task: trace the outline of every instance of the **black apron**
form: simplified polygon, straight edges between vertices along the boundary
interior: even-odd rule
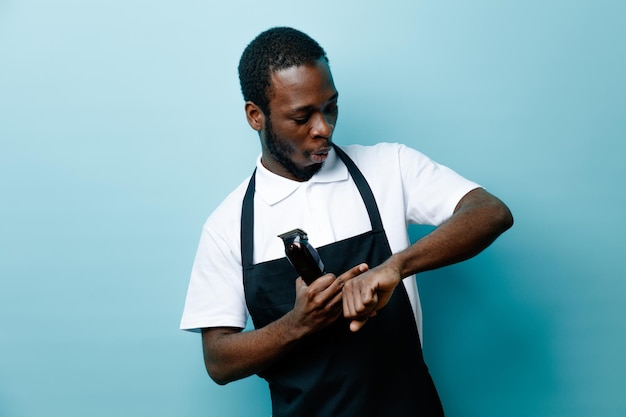
[[[436,390],[423,358],[416,322],[404,285],[398,285],[388,304],[357,333],[350,332],[348,321],[342,317],[325,329],[311,336],[303,343],[259,375],[268,381],[272,400],[273,417],[386,417],[443,416],[443,410]],[[286,258],[277,259],[253,265],[253,241],[255,176],[253,174],[243,201],[241,235],[243,278],[247,306],[255,327],[260,328],[278,319],[291,310],[295,302],[295,281],[297,274]],[[362,197],[370,218],[372,231],[317,248],[327,270],[338,275],[363,261],[372,268],[387,260],[391,253],[375,199],[367,182],[352,160],[335,145],[334,150],[347,167]]]

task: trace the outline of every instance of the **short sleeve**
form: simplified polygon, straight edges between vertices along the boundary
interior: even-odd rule
[[[248,316],[245,300],[239,244],[238,232],[234,232],[236,239],[232,239],[233,233],[225,236],[213,227],[215,222],[211,216],[203,228],[193,265],[180,326],[182,330],[198,331],[202,328],[213,327],[232,327],[245,328]],[[230,237],[233,241],[229,241],[225,237]]]
[[[407,222],[415,224],[424,224],[437,226],[451,217],[459,201],[470,191],[481,186],[465,178],[446,166],[439,164],[420,152],[400,144],[399,149],[399,162],[403,180],[403,192],[405,196]]]

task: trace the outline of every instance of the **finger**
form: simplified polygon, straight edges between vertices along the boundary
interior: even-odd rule
[[[366,288],[361,291],[361,298],[358,300],[361,302],[360,309],[362,311],[367,310],[371,311],[378,303],[378,292],[373,288]]]
[[[357,265],[351,269],[352,273],[356,275],[355,276],[360,274],[369,270],[369,267],[367,263],[362,263],[358,265]]]
[[[345,309],[344,312],[344,316],[349,319],[358,319],[369,315],[373,309],[377,302],[377,296],[376,292],[364,287],[362,282],[359,279],[354,281],[349,281],[344,288],[343,292]]]
[[[352,289],[353,285],[350,285],[353,283],[348,282],[343,288],[342,292],[343,300],[343,306],[344,316],[347,318],[352,318],[356,317],[356,310],[354,304],[354,292]]]
[[[345,285],[342,291],[342,302],[344,314],[346,317],[350,314],[351,310],[351,301],[346,290],[346,289]]]
[[[369,269],[367,263],[362,263],[351,268],[338,277],[331,273],[325,275],[316,281],[324,280],[328,280],[329,284],[323,292],[327,297],[334,297],[333,302],[337,301],[337,297],[342,298],[342,291],[346,283],[347,282],[354,277],[365,272]],[[350,308],[347,305],[346,308]]]
[[[369,266],[365,263],[362,263],[353,267],[338,277],[338,281],[343,282],[343,287],[342,291],[343,295],[343,303],[344,315],[347,317],[356,317],[359,308],[361,296],[360,291],[361,284],[358,282],[352,281],[353,278],[369,270]]]
[[[367,323],[368,319],[373,317],[377,315],[377,313],[374,309],[370,314],[368,318],[362,319],[355,319],[351,321],[350,325],[350,329],[353,333],[358,331]]]
[[[359,331],[366,323],[367,321],[367,319],[363,319],[365,320],[352,320],[350,324],[350,331],[355,332]]]
[[[322,276],[318,278],[309,284],[308,287],[311,293],[317,294],[321,294],[330,289],[334,287],[336,279],[334,274],[329,273]],[[331,292],[335,292],[337,290],[332,289]]]
[[[355,266],[351,268],[342,274],[340,275],[338,279],[345,281],[349,280],[369,270],[369,266],[365,263],[361,263],[361,264]]]
[[[375,289],[364,285],[363,283],[359,282],[358,291],[355,291],[353,295],[354,297],[354,307],[357,314],[360,315],[371,312],[378,302],[378,294]]]
[[[343,295],[342,291],[343,287],[343,283],[337,281],[340,280],[334,280],[332,284],[326,289],[322,293],[324,297],[328,298],[330,305],[335,306],[340,310],[343,310]]]
[[[343,295],[344,305],[344,315],[346,318],[353,319],[358,316],[358,311],[360,300],[360,289],[357,281],[347,281],[342,291]]]
[[[315,286],[315,290],[322,296],[328,299],[332,298],[342,291],[343,283],[336,278],[334,274],[330,273],[318,278],[313,284],[312,282],[311,287]]]
[[[295,281],[295,288],[296,298],[298,299],[304,297],[305,297],[305,295],[308,291],[308,287],[304,280],[300,277],[298,277]]]

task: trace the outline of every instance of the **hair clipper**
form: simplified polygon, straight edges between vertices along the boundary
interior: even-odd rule
[[[278,236],[282,239],[285,246],[285,252],[288,259],[298,274],[302,277],[305,282],[309,285],[316,279],[325,274],[325,267],[316,249],[309,244],[307,235],[302,229],[295,229]]]

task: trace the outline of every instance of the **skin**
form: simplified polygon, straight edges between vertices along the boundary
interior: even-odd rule
[[[357,331],[388,302],[395,288],[403,279],[411,275],[445,266],[471,258],[487,247],[502,233],[512,226],[513,218],[509,209],[498,199],[483,189],[475,189],[464,196],[457,205],[452,217],[430,233],[403,251],[393,254],[387,261],[346,283],[343,290],[343,302],[344,316],[352,320],[350,326],[351,331]]]
[[[428,235],[401,252],[394,254],[384,263],[370,270],[366,264],[357,265],[339,276],[327,274],[307,286],[300,277],[295,281],[296,297],[294,309],[278,320],[260,329],[243,332],[241,328],[208,328],[201,330],[205,365],[210,377],[219,384],[224,384],[265,370],[312,334],[330,325],[342,314],[351,321],[351,331],[357,331],[388,302],[395,288],[404,278],[414,274],[465,260],[482,251],[514,222],[508,208],[498,199],[482,189],[476,189],[464,196],[458,204],[451,218]],[[296,181],[306,181],[320,169],[330,149],[338,114],[337,94],[327,62],[320,60],[313,65],[294,67],[274,72],[271,78],[269,116],[255,104],[249,101],[245,105],[246,118],[251,127],[259,133],[262,149],[261,162],[271,172]]]
[[[332,142],[332,135],[337,121],[338,111],[337,101],[338,95],[327,63],[323,60],[318,60],[315,66],[307,66],[293,67],[272,73],[270,94],[270,108],[271,120],[255,103],[247,102],[245,108],[247,119],[251,127],[259,132],[262,149],[261,161],[268,170],[277,174],[296,181],[306,181],[320,169],[329,152]],[[289,161],[286,165],[284,159]]]

